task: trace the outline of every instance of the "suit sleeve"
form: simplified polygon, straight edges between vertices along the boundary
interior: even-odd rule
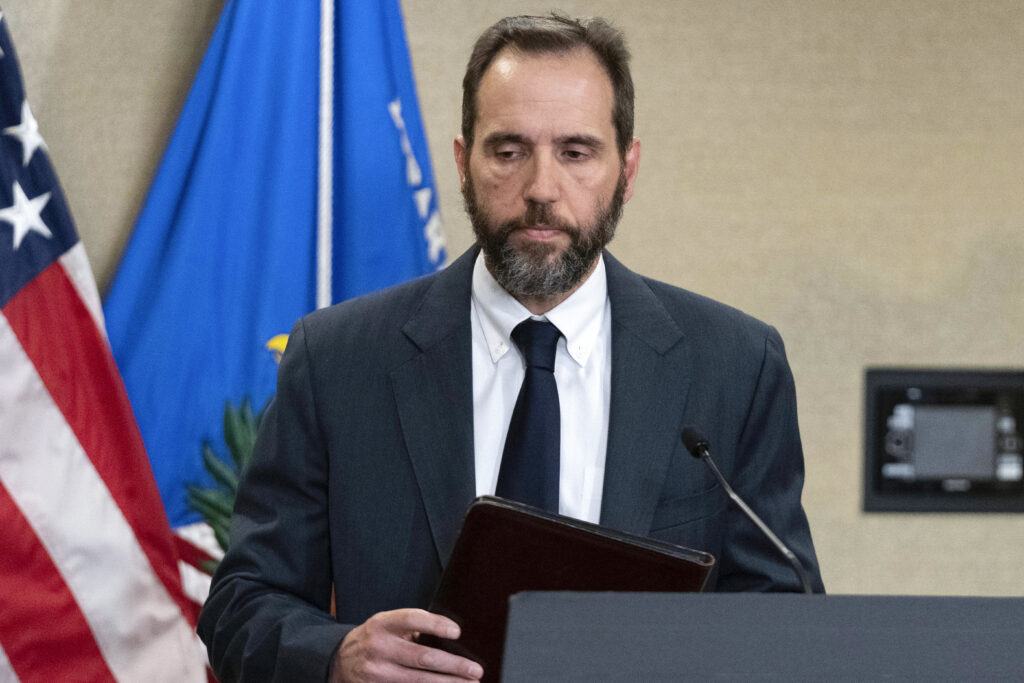
[[[795,554],[808,571],[814,592],[824,592],[807,519],[801,501],[804,478],[804,462],[798,424],[794,381],[788,364],[782,339],[774,328],[768,328],[760,371],[737,446],[731,484],[737,492]],[[801,591],[801,585],[791,566],[754,524],[734,505],[730,505],[727,538],[724,544],[717,591]]]
[[[210,595],[202,610],[198,630],[208,649],[213,670],[221,681],[250,680],[271,681],[326,680],[335,650],[353,626],[338,624],[330,614],[331,578],[327,493],[328,460],[318,425],[309,358],[302,320],[293,329],[279,370],[277,394],[261,424],[252,463],[239,488],[231,526],[230,547],[213,580]]]

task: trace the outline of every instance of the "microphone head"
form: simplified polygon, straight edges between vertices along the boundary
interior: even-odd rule
[[[706,438],[699,432],[691,427],[686,427],[682,433],[681,438],[684,445],[693,457],[700,459],[703,455],[709,451],[709,444]]]

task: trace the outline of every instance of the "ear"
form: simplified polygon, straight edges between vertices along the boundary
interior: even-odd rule
[[[626,151],[624,163],[624,170],[626,178],[626,183],[624,193],[624,201],[629,201],[633,194],[638,173],[641,154],[641,141],[635,137]]]
[[[464,187],[466,178],[467,170],[466,165],[468,161],[468,150],[463,136],[459,135],[454,140],[454,152],[455,160],[460,179],[460,188]]]

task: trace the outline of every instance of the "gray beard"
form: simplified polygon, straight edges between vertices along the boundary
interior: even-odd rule
[[[607,205],[599,210],[594,222],[590,226],[575,227],[556,219],[549,204],[530,203],[523,217],[497,225],[477,203],[471,176],[467,174],[463,193],[466,211],[471,221],[477,241],[483,251],[488,268],[501,287],[514,297],[546,297],[568,292],[577,286],[587,274],[604,248],[612,239],[623,209],[625,185],[624,172],[619,178],[613,196]],[[529,243],[517,248],[509,244],[509,237],[514,230],[533,226],[542,224],[564,231],[570,238],[570,246],[556,256],[557,246],[545,243]]]

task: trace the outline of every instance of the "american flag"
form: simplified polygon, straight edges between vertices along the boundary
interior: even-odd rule
[[[5,18],[0,11],[0,359],[0,681],[205,681],[204,659],[194,634],[195,607],[184,595],[172,537],[136,424],[109,348],[94,279],[28,102]]]

